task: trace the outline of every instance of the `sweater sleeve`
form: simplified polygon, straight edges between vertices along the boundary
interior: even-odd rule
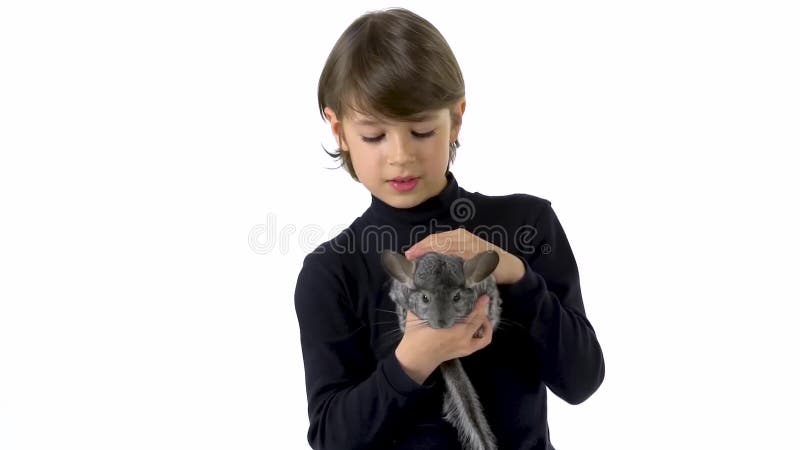
[[[313,449],[351,449],[374,448],[391,436],[391,427],[401,423],[417,400],[436,385],[432,377],[421,386],[403,370],[393,351],[377,362],[370,347],[369,330],[357,316],[347,299],[337,266],[310,258],[317,255],[308,255],[298,276],[295,292],[295,308],[299,326],[307,395],[309,423],[307,439]]]
[[[574,405],[585,401],[598,389],[604,379],[605,371],[604,357],[593,327],[587,318],[582,297],[577,264],[563,228],[550,203],[546,201],[544,207],[540,209],[534,225],[535,233],[533,250],[518,253],[525,266],[524,276],[517,283],[498,285],[503,304],[503,311],[527,329],[537,349],[542,379],[552,392],[565,401]]]

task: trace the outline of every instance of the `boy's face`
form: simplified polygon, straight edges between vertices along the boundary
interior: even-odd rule
[[[452,124],[450,109],[445,108],[426,112],[420,115],[422,120],[385,122],[353,111],[343,118],[338,118],[330,108],[325,108],[324,112],[343,151],[348,152],[357,176],[361,182],[373,195],[389,205],[399,208],[410,208],[440,193],[446,185],[445,173],[447,169],[450,143],[457,139],[459,129]],[[400,184],[390,182],[397,177],[414,177],[416,182]],[[451,110],[457,115],[463,115],[465,103],[463,99]]]

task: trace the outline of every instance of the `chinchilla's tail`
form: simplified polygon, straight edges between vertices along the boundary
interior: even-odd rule
[[[484,415],[482,407],[473,386],[464,370],[458,358],[442,362],[440,367],[446,386],[443,409],[445,419],[455,427],[459,435],[461,442],[465,449],[474,450],[497,450],[496,439],[490,428]]]

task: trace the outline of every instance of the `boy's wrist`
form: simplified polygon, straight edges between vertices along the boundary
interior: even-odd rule
[[[411,378],[419,385],[423,384],[438,366],[437,363],[419,358],[415,353],[407,350],[402,339],[395,351],[395,355],[401,367],[406,373]]]
[[[514,284],[520,281],[525,276],[525,266],[521,258],[511,253],[504,251],[500,252],[501,264],[498,264],[498,268],[502,264],[507,271],[499,280],[496,275],[495,277],[498,284]]]

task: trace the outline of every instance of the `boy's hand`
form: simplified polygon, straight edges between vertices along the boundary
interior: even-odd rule
[[[469,355],[487,346],[492,341],[493,327],[487,315],[489,299],[488,295],[483,295],[479,299],[475,307],[463,323],[456,323],[453,327],[434,329],[425,323],[409,310],[406,316],[406,331],[395,353],[403,368],[418,384],[422,384],[435,369],[444,361]],[[481,337],[476,337],[476,333],[483,328]]]
[[[482,252],[489,250],[495,250],[499,255],[499,262],[493,274],[498,284],[512,284],[518,281],[524,276],[525,266],[520,258],[482,239],[463,228],[438,233],[433,233],[414,245],[406,251],[405,255],[407,259],[411,260],[427,252],[432,251],[439,253],[459,256],[465,259],[469,259]]]

